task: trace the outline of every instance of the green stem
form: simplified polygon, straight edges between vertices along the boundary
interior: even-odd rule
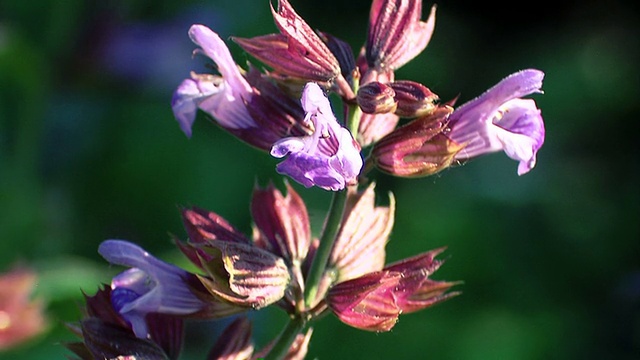
[[[349,105],[348,108],[349,109],[347,126],[351,133],[353,134],[354,138],[358,136],[359,125],[360,123],[360,119],[362,115],[362,111],[358,105]]]
[[[291,347],[291,346],[295,340],[297,335],[301,332],[305,325],[305,321],[300,317],[295,317],[290,320],[285,328],[284,328],[277,341],[269,352],[264,359],[267,360],[278,360],[283,359]]]
[[[305,302],[308,307],[312,306],[317,294],[319,284],[321,280],[341,223],[347,197],[347,189],[334,193],[318,248],[315,255],[310,269],[308,275],[305,286]]]

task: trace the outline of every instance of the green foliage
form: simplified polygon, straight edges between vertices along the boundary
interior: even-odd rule
[[[389,262],[439,246],[448,246],[447,261],[435,278],[464,280],[463,295],[429,310],[403,317],[390,334],[358,332],[329,317],[318,322],[310,345],[309,358],[387,359],[534,359],[637,358],[640,354],[640,264],[639,197],[638,135],[638,23],[630,15],[633,5],[620,3],[603,13],[596,3],[579,3],[547,13],[537,11],[519,23],[494,21],[498,16],[458,4],[439,4],[436,31],[427,51],[398,72],[397,77],[421,81],[446,100],[460,95],[459,104],[471,99],[508,74],[528,66],[545,70],[544,95],[536,98],[547,124],[547,141],[532,172],[518,179],[514,162],[501,155],[484,157],[421,180],[396,179],[374,173],[379,192],[394,191],[397,202],[397,221],[387,249]],[[4,272],[17,263],[34,267],[40,276],[35,295],[45,300],[52,325],[48,333],[10,352],[0,353],[0,359],[64,359],[70,354],[60,343],[75,339],[63,324],[78,319],[83,290],[90,294],[114,272],[96,253],[97,245],[107,237],[131,240],[169,261],[179,258],[167,233],[184,236],[177,206],[197,205],[213,210],[250,233],[249,199],[252,186],[276,178],[273,159],[257,150],[249,148],[199,115],[192,140],[186,139],[173,118],[169,104],[173,89],[197,62],[189,60],[188,25],[199,21],[225,34],[252,36],[274,30],[267,1],[192,1],[182,6],[180,2],[35,2],[8,0],[0,5],[0,268]],[[292,1],[312,26],[348,40],[356,53],[364,40],[369,0],[349,2],[349,18],[337,10],[342,1],[312,2]],[[106,52],[103,46],[137,26],[157,26],[121,54]],[[328,198],[317,189],[298,189],[309,205],[314,231],[319,230]],[[258,346],[264,345],[284,315],[273,311],[255,316]],[[187,346],[200,345],[183,357],[201,359],[216,337],[193,334],[197,327],[189,328]],[[119,56],[140,63],[133,74],[117,70]],[[250,8],[251,16],[237,16]],[[338,11],[341,22],[331,18]]]

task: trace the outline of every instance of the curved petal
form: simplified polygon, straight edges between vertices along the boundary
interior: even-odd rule
[[[534,93],[540,93],[544,73],[534,69],[528,69],[513,74],[504,79],[480,96],[466,103],[455,110],[450,116],[449,130],[447,137],[464,148],[455,155],[455,159],[466,159],[493,152],[503,150],[510,158],[519,161],[518,174],[522,175],[531,170],[536,164],[536,154],[544,142],[545,132],[543,120],[539,110],[533,100],[519,98]]]
[[[115,277],[112,281],[112,289],[111,300],[114,307],[131,325],[136,336],[144,338],[148,335],[146,316],[150,312],[168,314],[183,315],[195,313],[203,309],[206,305],[192,293],[187,282],[188,272],[173,265],[160,261],[138,246],[129,242],[120,240],[107,240],[100,244],[98,251],[108,262],[133,268]]]

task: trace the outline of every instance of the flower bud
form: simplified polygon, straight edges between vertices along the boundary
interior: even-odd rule
[[[373,114],[390,113],[395,112],[398,104],[395,99],[396,94],[393,88],[389,85],[374,81],[367,84],[359,88],[357,95],[357,102],[363,112],[367,114]]]
[[[211,246],[204,249],[212,259],[205,264],[205,269],[211,278],[200,277],[200,281],[211,294],[222,301],[238,306],[248,307],[258,309],[265,307],[279,300],[283,297],[290,280],[290,275],[283,259],[254,245],[225,241],[210,242]]]
[[[410,118],[428,115],[434,112],[437,107],[438,106],[434,103],[440,98],[424,85],[413,81],[404,80],[400,81],[396,81],[388,84],[395,92],[395,100],[397,103],[397,109],[395,110],[395,114],[401,117],[406,117]]]
[[[414,120],[406,125],[398,128],[377,142],[372,151],[372,157],[380,170],[395,176],[408,177],[416,177],[432,175],[448,167],[453,162],[455,155],[464,147],[448,139],[442,132],[446,129],[449,114],[454,110],[448,106],[440,106],[432,114]]]

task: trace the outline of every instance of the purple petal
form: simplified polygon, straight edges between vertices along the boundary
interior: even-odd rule
[[[131,324],[137,337],[147,337],[148,330],[145,318],[149,312],[182,315],[194,313],[202,309],[205,305],[191,291],[186,282],[189,273],[182,269],[170,264],[160,261],[138,246],[129,242],[120,240],[108,240],[101,243],[98,251],[108,262],[133,268],[115,277],[112,282],[112,292],[111,299],[115,309]]]
[[[189,31],[189,36],[194,43],[201,47],[203,52],[217,64],[218,70],[224,79],[234,89],[239,92],[250,92],[251,88],[240,72],[230,53],[229,49],[219,36],[219,35],[203,25],[193,25]]]
[[[536,154],[544,142],[545,131],[542,117],[533,100],[523,100],[519,99],[510,101],[505,105],[507,109],[500,121],[494,122],[497,125],[496,136],[502,144],[502,148],[509,157],[520,162],[518,169],[518,175],[523,175],[532,169],[536,163]]]
[[[488,115],[507,101],[529,95],[535,93],[541,93],[542,82],[545,74],[542,71],[534,69],[527,69],[512,74],[502,80],[496,85],[478,97],[457,108],[454,113],[450,116],[450,121],[454,123],[458,119],[465,116],[468,112],[472,112],[476,115]]]
[[[181,129],[189,139],[192,135],[192,126],[195,120],[199,101],[206,97],[214,94],[219,91],[211,82],[199,81],[192,79],[185,79],[177,88],[173,95],[172,102],[172,109]]]
[[[512,74],[477,98],[466,103],[455,110],[449,118],[450,131],[447,136],[456,143],[465,146],[462,150],[456,154],[455,159],[466,159],[493,152],[503,150],[510,158],[519,161],[518,174],[522,175],[531,170],[536,164],[536,154],[544,142],[545,131],[542,116],[534,101],[530,99],[526,100],[519,98],[534,93],[540,93],[544,73],[538,70],[530,69]]]
[[[278,141],[273,145],[270,154],[277,158],[281,158],[291,153],[296,153],[301,151],[305,148],[305,143],[303,139],[299,138],[294,138],[285,138]]]
[[[251,87],[234,61],[226,45],[218,35],[203,25],[193,25],[189,31],[189,35],[193,42],[201,48],[195,51],[201,52],[212,59],[216,64],[221,76],[192,74],[190,79],[184,80],[174,94],[172,101],[172,108],[182,130],[190,137],[192,125],[198,108],[208,113],[223,127],[227,129],[243,129],[256,127],[256,123],[252,118],[245,105],[252,93]]]
[[[286,159],[277,166],[277,171],[282,174],[286,174],[307,187],[317,186],[327,190],[337,191],[342,189],[349,184],[355,184],[360,171],[363,165],[359,147],[348,130],[340,126],[334,116],[329,102],[322,90],[316,83],[308,83],[305,87],[301,101],[302,106],[306,113],[305,121],[312,124],[313,134],[306,136],[285,138],[275,143],[271,151],[272,156],[280,158],[289,155]]]

